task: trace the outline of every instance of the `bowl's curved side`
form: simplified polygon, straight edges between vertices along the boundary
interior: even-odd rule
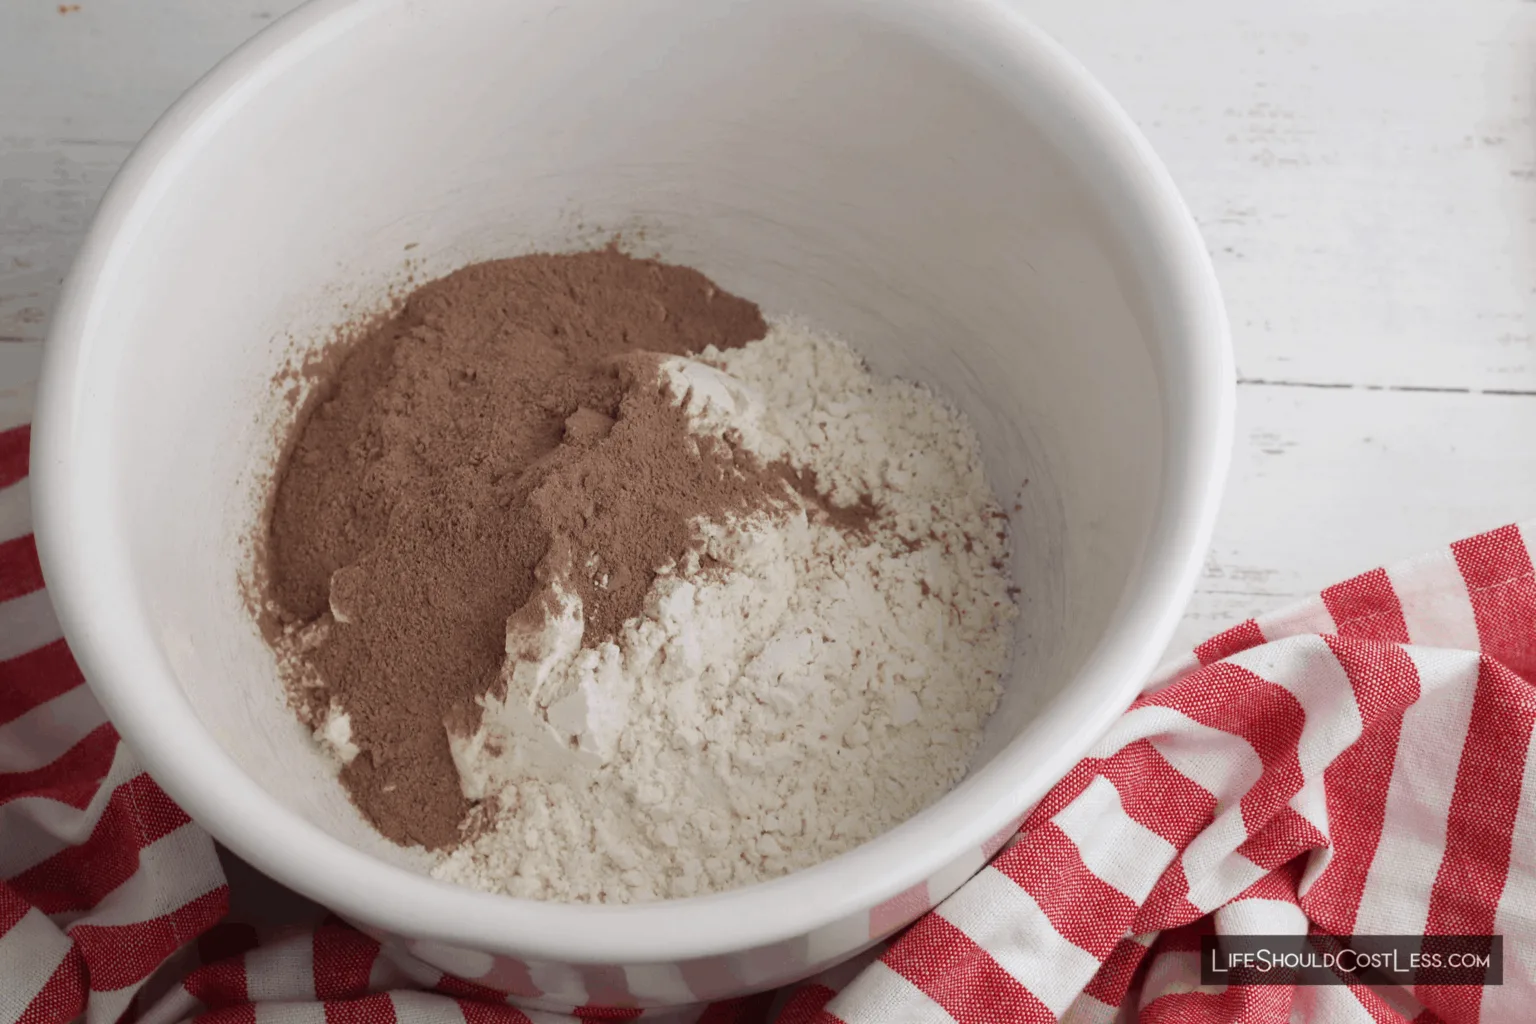
[[[562,906],[488,896],[433,881],[365,856],[289,812],[246,776],[203,727],[158,649],[105,501],[113,474],[108,382],[115,356],[105,345],[104,304],[138,236],[175,184],[178,169],[270,79],[397,4],[400,0],[314,0],[237,51],[182,98],[151,131],[111,186],[66,283],[47,346],[33,441],[33,488],[39,552],[66,635],[83,671],[117,726],[159,783],[209,831],[254,866],[444,970],[482,966],[481,977],[523,978],[553,1003],[582,1002],[604,967],[625,966],[636,1000],[661,1005],[781,984],[837,961],[909,922],[981,865],[1010,827],[1113,723],[1155,665],[1183,612],[1211,536],[1230,454],[1235,388],[1225,314],[1205,245],[1172,180],[1128,117],[1074,59],[1000,0],[890,0],[883,15],[957,53],[1058,140],[1126,241],[1159,346],[1167,423],[1162,497],[1145,556],[1104,640],[1048,714],[955,792],[906,825],[834,862],[758,886],[696,899],[630,907]]]

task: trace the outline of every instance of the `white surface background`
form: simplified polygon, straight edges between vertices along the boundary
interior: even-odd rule
[[[1185,648],[1225,626],[1366,569],[1536,512],[1536,2],[1515,0],[1020,0],[1024,9],[1067,44],[1119,97],[1169,165],[1206,235],[1229,305],[1241,381],[1232,479],[1208,564],[1174,645]],[[162,110],[217,59],[293,5],[295,0],[78,0],[5,0],[0,6],[0,428],[25,420],[50,307],[95,205],[119,163]]]

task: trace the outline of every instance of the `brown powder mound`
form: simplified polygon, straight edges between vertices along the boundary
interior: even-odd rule
[[[568,556],[585,609],[586,645],[608,639],[639,611],[657,570],[681,557],[692,542],[691,520],[764,508],[785,500],[786,475],[725,444],[698,441],[658,382],[657,357],[692,354],[707,346],[734,347],[763,336],[767,328],[755,305],[721,291],[695,271],[604,250],[572,255],[537,255],[470,266],[415,291],[400,311],[351,346],[302,415],[275,484],[264,547],[270,635],[336,613],[325,640],[303,656],[325,688],[290,688],[303,716],[314,722],[334,696],[351,717],[354,742],[364,751],[341,774],[362,813],[389,839],[437,848],[454,845],[467,810],[441,723],[477,723],[476,697],[497,686],[508,617],[535,596],[540,563]]]

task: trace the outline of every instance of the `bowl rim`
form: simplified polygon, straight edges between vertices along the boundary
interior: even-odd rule
[[[119,731],[163,789],[222,844],[279,882],[357,922],[401,936],[485,951],[579,963],[658,963],[707,957],[773,945],[863,913],[934,875],[1015,823],[1104,734],[1145,684],[1182,616],[1209,544],[1231,456],[1236,379],[1225,312],[1206,246],[1171,177],[1127,114],[1075,59],[1004,0],[885,0],[922,31],[982,31],[1013,58],[991,81],[1045,104],[1116,200],[1117,222],[1148,256],[1138,266],[1176,326],[1161,373],[1165,404],[1183,416],[1165,442],[1163,492],[1142,560],[1094,653],[1042,717],[1070,723],[1070,739],[1026,765],[1027,732],[929,808],[886,834],[840,857],[771,881],[708,896],[623,906],[556,904],[475,892],[390,865],[341,842],[277,802],[241,771],[201,724],[173,677],[120,608],[135,601],[126,573],[102,573],[115,551],[113,523],[77,497],[82,472],[103,450],[104,416],[93,416],[84,356],[114,272],[183,163],[272,76],[399,0],[310,0],[242,45],[184,94],[148,133],[113,180],[67,278],[47,341],[33,429],[32,482],[37,547],[63,631],[83,673]]]

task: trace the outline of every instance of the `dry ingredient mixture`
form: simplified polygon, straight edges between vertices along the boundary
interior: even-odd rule
[[[417,290],[399,312],[340,353],[299,423],[275,483],[264,547],[265,631],[279,653],[295,708],[342,765],[340,777],[361,812],[389,839],[437,851],[435,875],[481,889],[563,901],[623,902],[703,894],[771,878],[837,855],[887,830],[937,799],[965,774],[1011,652],[1014,615],[1005,518],[984,478],[976,436],[962,417],[921,385],[875,379],[845,343],[790,320],[767,325],[754,305],[717,289],[702,274],[606,250],[475,264]]]

